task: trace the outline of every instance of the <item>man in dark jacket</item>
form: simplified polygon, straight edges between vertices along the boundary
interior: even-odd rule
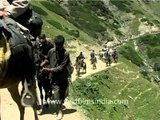
[[[44,60],[47,56],[50,49],[53,48],[53,44],[49,41],[47,41],[46,36],[45,34],[41,34],[38,38],[37,44],[35,45],[37,45],[37,49],[38,49],[40,54],[39,54],[41,59]]]
[[[51,89],[52,91],[49,78],[49,73],[46,73],[42,72],[42,69],[41,64],[47,57],[48,53],[51,48],[53,48],[53,44],[49,41],[46,39],[46,35],[45,34],[41,34],[36,40],[37,41],[31,41],[33,42],[35,63],[36,67],[36,77],[38,82],[39,92],[40,90],[40,95],[42,102],[42,106],[43,104],[43,94],[42,89],[44,90],[45,94],[45,99],[47,102],[47,100],[51,95]],[[46,101],[46,103],[46,108],[48,105]]]
[[[64,44],[65,40],[63,36],[59,35],[60,36],[56,36],[54,40],[55,46],[55,48],[53,48],[49,51],[48,56],[49,68],[43,68],[42,72],[50,72],[51,74],[52,83],[54,86],[54,96],[58,103],[57,104],[57,118],[60,119],[62,118],[62,105],[64,102],[66,96],[66,92],[69,84],[68,81],[68,75],[67,66],[70,62],[70,60],[69,53],[65,51]],[[42,65],[42,66],[48,62],[46,60]]]

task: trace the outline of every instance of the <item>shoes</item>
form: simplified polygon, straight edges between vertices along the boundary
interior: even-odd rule
[[[62,120],[63,114],[61,110],[59,110],[57,114],[57,120]]]

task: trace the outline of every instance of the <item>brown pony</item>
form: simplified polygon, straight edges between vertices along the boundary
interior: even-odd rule
[[[6,41],[6,39],[3,31],[1,29],[0,38],[0,48],[4,48],[0,50],[0,89],[7,88],[12,98],[16,103],[18,106],[20,113],[20,120],[24,120],[24,113],[25,109],[23,105],[22,107],[21,100],[21,95],[20,95],[18,90],[18,86],[20,82],[24,82],[25,78],[27,80],[31,80],[32,78],[32,85],[29,89],[32,93],[34,97],[36,95],[35,86],[36,85],[34,79],[35,72],[34,67],[34,63],[33,58],[32,47],[27,43],[29,42],[24,42],[23,44],[15,46],[15,47],[10,50],[9,45]],[[32,107],[34,112],[34,114],[35,120],[39,120],[38,119],[36,108],[36,103],[35,101]],[[11,52],[10,56],[5,54],[8,54],[8,51],[12,51]],[[9,59],[5,60],[5,56],[9,56]],[[0,120],[1,120],[1,116],[0,115]]]
[[[87,68],[86,64],[83,59],[77,59],[75,65],[76,70],[77,74],[78,77],[81,73],[81,68],[83,70],[82,73],[86,73],[86,66]]]

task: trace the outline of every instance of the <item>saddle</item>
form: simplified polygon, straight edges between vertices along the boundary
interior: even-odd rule
[[[11,53],[14,53],[16,46],[18,46],[22,44],[28,44],[27,38],[29,39],[28,35],[26,38],[25,36],[25,32],[23,32],[24,34],[22,34],[22,31],[21,29],[15,21],[10,18],[2,18],[4,19],[0,19],[0,79],[4,79],[3,78],[5,75],[7,71],[8,66],[8,62],[11,56]]]

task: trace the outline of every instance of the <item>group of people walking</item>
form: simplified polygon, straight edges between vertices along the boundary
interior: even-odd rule
[[[66,97],[66,92],[68,88],[69,83],[68,78],[69,77],[67,67],[71,62],[70,59],[69,54],[64,47],[65,38],[61,35],[56,36],[54,39],[54,44],[46,40],[46,38],[45,34],[42,34],[38,37],[37,41],[34,42],[35,56],[36,60],[35,60],[37,71],[37,73],[38,85],[41,89],[40,88],[42,102],[43,104],[42,88],[44,88],[44,89],[46,93],[45,97],[46,103],[48,98],[54,97],[54,100],[58,101],[57,108],[57,117],[60,118],[62,117],[62,104],[63,104]],[[52,91],[54,91],[54,93],[52,96]]]
[[[96,69],[97,68],[96,64],[98,61],[97,59],[101,60],[107,65],[105,66],[110,66],[113,61],[114,63],[118,62],[118,54],[116,48],[112,48],[108,49],[109,48],[106,47],[102,48],[101,52],[100,50],[98,54],[94,52],[96,51],[94,50],[91,51],[89,56],[91,65],[93,69]],[[79,52],[81,53],[76,57],[76,61],[75,63],[77,64],[75,64],[77,72],[77,75],[79,75],[81,69],[86,71],[87,66],[88,66],[85,61],[85,57],[83,52]]]
[[[61,35],[59,35],[54,38],[53,39],[53,43],[47,41],[46,36],[45,34],[41,34],[41,30],[43,22],[39,19],[38,14],[36,17],[32,9],[31,10],[29,0],[0,0],[0,18],[8,22],[7,24],[6,22],[8,28],[12,30],[9,31],[13,32],[13,36],[8,36],[10,35],[6,34],[7,38],[9,37],[13,37],[16,32],[16,37],[12,38],[21,41],[18,39],[20,39],[19,35],[20,35],[24,38],[22,39],[27,39],[31,40],[30,33],[33,37],[32,44],[34,55],[34,60],[36,75],[36,79],[38,80],[38,84],[40,91],[42,102],[43,104],[43,95],[42,88],[44,89],[46,94],[45,96],[45,100],[49,99],[53,99],[58,101],[56,105],[56,107],[57,119],[61,119],[63,115],[62,112],[62,106],[66,97],[67,97],[67,91],[69,84],[70,71],[68,66],[72,65],[70,58],[70,56],[66,49],[64,48],[65,38]],[[80,70],[82,67],[86,74],[86,68],[87,66],[84,60],[86,58],[85,57],[81,51],[80,53],[76,59],[75,67],[77,71],[78,74],[80,74]],[[94,50],[92,50],[90,54],[91,65],[92,64],[93,65],[93,69],[96,69],[97,58]],[[105,50],[102,58],[110,63],[109,54],[107,50]],[[22,35],[22,31],[18,31],[15,27],[15,26],[20,23],[21,29],[23,29],[23,33]],[[2,30],[4,26],[3,21],[0,21],[0,36]],[[29,81],[32,79],[28,79],[27,83],[29,84],[27,85],[32,85],[32,81]],[[26,29],[31,32],[25,34]],[[17,45],[22,42],[20,42],[15,41],[16,45]],[[115,57],[116,53],[116,51],[114,51],[113,57]],[[54,94],[52,93],[54,90]],[[9,23],[12,22],[12,24]]]
[[[99,59],[106,63],[106,66],[110,66],[112,62],[113,63],[114,61],[114,63],[118,62],[118,54],[116,48],[107,48],[106,46],[102,48],[103,49],[99,51]]]

